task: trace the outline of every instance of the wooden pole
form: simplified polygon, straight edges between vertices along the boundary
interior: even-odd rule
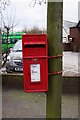
[[[48,2],[48,9],[47,24],[47,32],[48,38],[49,52],[49,56],[54,56],[61,55],[62,53],[62,23],[63,19],[62,15],[63,7],[63,2]],[[46,118],[61,118],[61,102],[62,86],[62,74],[59,74],[55,75],[49,75],[49,89],[47,95],[46,110]],[[61,58],[52,58],[50,59],[49,60],[49,73],[57,71],[62,71],[62,62]]]

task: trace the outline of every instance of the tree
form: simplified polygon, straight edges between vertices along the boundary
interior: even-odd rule
[[[6,8],[9,4],[10,6],[10,0],[0,0],[0,22],[1,20],[0,26],[0,30],[2,28],[2,24],[3,12]]]
[[[10,0],[0,0],[0,14],[3,14],[3,9],[4,11],[9,4],[10,4]]]
[[[31,0],[29,7],[30,6],[32,5],[33,7],[37,4],[41,5],[42,3],[46,4],[46,0]]]
[[[28,34],[39,34],[46,33],[46,31],[44,30],[39,29],[38,27],[34,26],[34,27],[30,29],[25,28],[21,31]]]

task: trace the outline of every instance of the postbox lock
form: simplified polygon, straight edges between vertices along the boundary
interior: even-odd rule
[[[34,58],[34,62],[38,61],[37,60],[37,58]]]

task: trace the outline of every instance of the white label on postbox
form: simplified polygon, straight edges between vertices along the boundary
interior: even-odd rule
[[[39,82],[40,80],[40,64],[32,64],[30,65],[31,75],[31,82]]]

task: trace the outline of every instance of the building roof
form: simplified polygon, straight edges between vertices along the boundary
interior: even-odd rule
[[[69,28],[76,26],[77,24],[78,23],[74,22],[64,20],[63,23],[63,28],[64,36],[67,35],[65,36],[69,35]]]
[[[80,20],[77,25],[76,26],[76,27],[80,28]]]
[[[76,22],[66,21],[68,20],[63,20],[63,42],[66,42],[67,38],[70,33],[69,32],[69,28],[77,25],[77,23]]]
[[[77,24],[69,28],[80,28],[80,20]]]

